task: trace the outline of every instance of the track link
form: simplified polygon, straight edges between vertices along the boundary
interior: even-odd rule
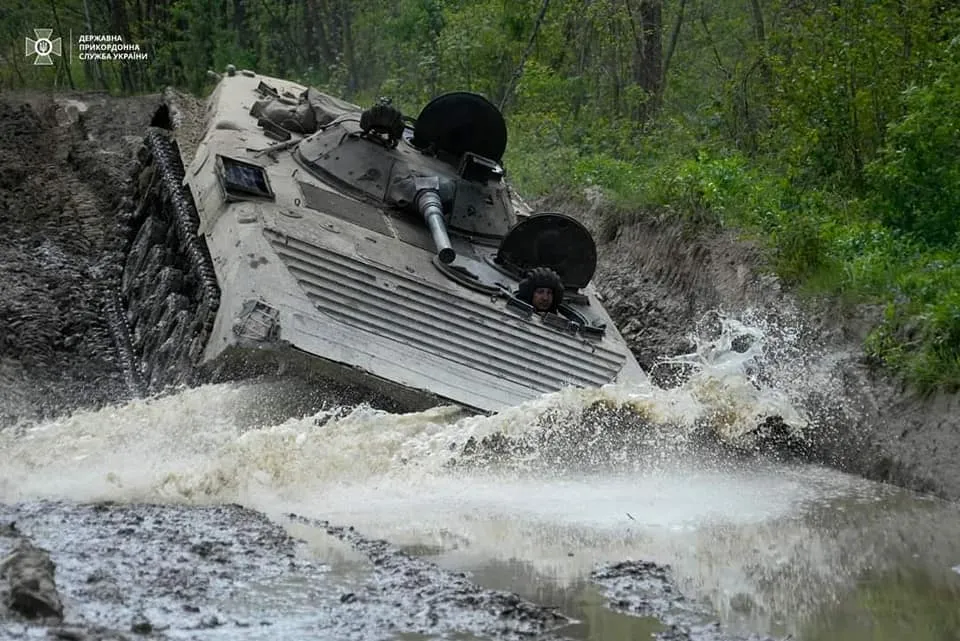
[[[199,232],[199,216],[189,188],[183,184],[184,168],[177,145],[167,130],[152,127],[145,136],[129,186],[130,197],[126,198],[119,209],[116,251],[117,265],[106,296],[105,311],[118,354],[118,359],[133,394],[140,395],[159,392],[168,387],[195,383],[196,368],[210,334],[220,299],[220,292],[209,252]]]

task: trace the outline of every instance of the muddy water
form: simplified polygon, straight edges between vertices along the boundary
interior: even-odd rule
[[[333,626],[343,638],[408,638],[406,627],[351,628],[356,617],[380,621],[442,617],[420,602],[395,598],[358,604],[346,596],[375,580],[399,595],[409,586],[376,575],[376,566],[321,526],[287,519],[287,512],[354,528],[368,538],[380,538],[452,572],[464,572],[482,587],[512,591],[540,605],[553,605],[577,621],[560,631],[569,638],[611,641],[641,638],[664,629],[651,615],[648,594],[630,577],[590,574],[600,566],[634,558],[669,564],[681,593],[715,614],[731,634],[759,634],[800,639],[956,639],[960,625],[955,602],[960,593],[960,515],[955,507],[817,467],[726,460],[678,453],[676,446],[706,416],[728,441],[741,438],[757,414],[778,413],[800,428],[808,427],[787,393],[760,384],[746,370],[755,353],[729,349],[729,333],[688,358],[699,370],[684,387],[671,391],[643,388],[560,393],[491,417],[469,417],[450,407],[398,416],[363,407],[319,409],[297,404],[309,395],[292,383],[215,385],[0,433],[0,503],[45,499],[165,503],[180,506],[239,504],[261,512],[307,543],[308,567],[291,580],[252,567],[246,591],[233,591],[212,605],[252,620],[265,607],[298,634],[314,625]],[[642,458],[591,462],[590,471],[541,465],[465,468],[448,465],[468,438],[500,433],[516,437],[541,428],[544,415],[575,421],[579,411],[599,399],[614,405],[627,403],[667,426]],[[177,517],[187,547],[222,526],[197,517],[192,527],[189,511]],[[488,639],[499,636],[493,623],[454,627]],[[424,566],[410,570],[425,582],[447,581]],[[260,638],[246,626],[222,638]],[[55,525],[35,525],[56,541]],[[322,624],[310,618],[318,606],[323,612]],[[670,612],[652,612],[669,621]]]

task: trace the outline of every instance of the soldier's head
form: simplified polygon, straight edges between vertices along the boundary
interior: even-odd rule
[[[553,306],[553,289],[550,287],[536,287],[533,291],[531,303],[535,310],[539,312],[545,312],[550,310]]]
[[[532,305],[537,312],[555,312],[562,301],[563,293],[563,284],[558,274],[549,268],[543,267],[538,267],[529,271],[524,279],[520,282],[517,296],[522,300]]]

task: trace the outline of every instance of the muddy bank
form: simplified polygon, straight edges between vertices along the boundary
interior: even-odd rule
[[[102,94],[76,94],[55,103],[44,95],[4,96],[0,101],[0,234],[5,239],[0,248],[0,424],[51,417],[82,405],[96,407],[123,397],[127,390],[115,364],[111,339],[102,314],[98,271],[104,242],[113,229],[114,211],[123,181],[127,178],[142,126],[158,103],[156,96],[118,100]]]
[[[343,528],[330,531],[360,548],[370,559],[323,562],[313,557],[305,544],[288,535],[281,526],[260,514],[236,506],[192,507],[141,505],[35,503],[0,507],[0,522],[15,523],[16,532],[47,551],[56,567],[56,584],[63,615],[32,617],[32,625],[94,638],[98,636],[172,638],[303,638],[321,629],[327,639],[385,639],[400,633],[439,634],[460,631],[515,639],[545,632],[567,623],[566,617],[508,594],[482,590],[464,579],[390,549],[384,542],[370,542]],[[15,610],[0,618],[0,637],[14,634],[29,619]]]

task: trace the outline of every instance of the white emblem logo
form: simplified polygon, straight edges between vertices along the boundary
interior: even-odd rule
[[[50,36],[54,33],[52,29],[34,29],[36,40],[29,37],[25,38],[25,56],[28,57],[35,55],[34,65],[53,65],[51,55],[62,56],[62,50],[61,39],[60,37],[51,40]]]

